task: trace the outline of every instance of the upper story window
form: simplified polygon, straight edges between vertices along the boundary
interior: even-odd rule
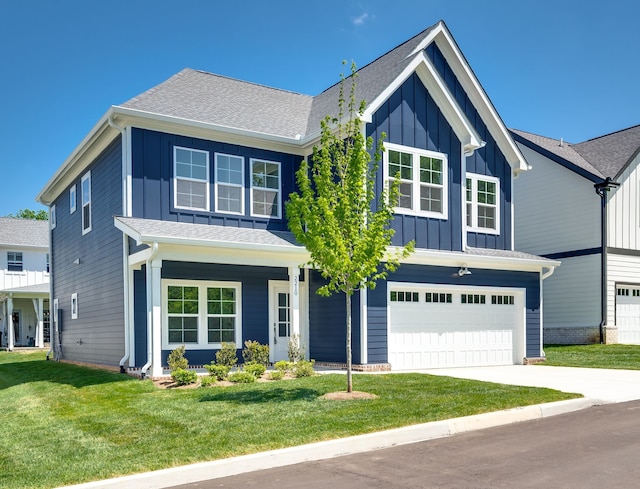
[[[251,159],[251,213],[253,216],[281,218],[280,172],[280,163],[255,159]]]
[[[384,174],[386,182],[398,177],[400,179],[399,198],[395,211],[399,213],[446,219],[448,211],[447,202],[448,189],[447,184],[447,157],[443,154],[394,144],[386,143]]]
[[[499,210],[499,204],[500,184],[499,179],[494,177],[472,174],[467,174],[466,183],[466,212],[467,230],[491,234],[499,234],[500,219]]]
[[[91,193],[91,172],[87,172],[81,179],[81,192],[82,214],[82,233],[83,235],[91,231],[92,227],[92,219],[91,204],[92,200]]]
[[[16,272],[23,272],[23,256],[22,252],[8,251],[7,254],[7,270],[11,272],[11,271]]]
[[[209,153],[205,151],[179,147],[175,146],[174,151],[174,202],[176,208],[200,210],[209,211]]]
[[[46,272],[49,273],[50,271],[50,256],[48,252],[46,255]]]
[[[56,208],[55,204],[50,207],[50,227],[52,230],[56,228],[57,223]]]
[[[70,189],[69,193],[69,197],[70,203],[69,201],[70,214],[74,213],[76,210],[77,201],[76,194],[76,185],[74,184]]]
[[[215,208],[216,212],[225,212],[237,214],[244,214],[244,200],[243,196],[244,182],[244,158],[237,156],[216,153],[215,157],[215,177],[216,181],[215,186],[216,201]]]

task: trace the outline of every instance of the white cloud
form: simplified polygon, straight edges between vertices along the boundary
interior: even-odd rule
[[[357,26],[362,25],[363,25],[368,18],[369,18],[369,14],[365,12],[361,15],[352,19],[353,24]]]

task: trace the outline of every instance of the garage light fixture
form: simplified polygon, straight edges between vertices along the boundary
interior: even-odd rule
[[[461,268],[458,271],[458,275],[461,277],[465,275],[471,275],[472,273],[473,272],[469,271],[466,265],[467,264],[463,264]]]

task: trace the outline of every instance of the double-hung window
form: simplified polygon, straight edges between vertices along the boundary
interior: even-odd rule
[[[220,212],[239,214],[244,214],[244,158],[242,157],[217,153],[215,156],[215,171],[216,181],[215,186],[216,202],[215,211]]]
[[[442,219],[446,219],[448,210],[447,201],[447,158],[444,154],[393,144],[385,143],[385,178],[389,183],[397,177],[399,181],[399,196],[395,209],[396,213],[418,215]]]
[[[209,152],[181,147],[174,147],[174,204],[176,208],[209,211]]]
[[[87,172],[81,179],[81,191],[82,213],[82,234],[85,234],[91,231],[92,227],[92,219],[91,204],[92,200],[91,193],[91,172]]]
[[[499,178],[474,174],[467,174],[466,181],[466,212],[467,230],[491,234],[499,234],[500,222],[499,204],[500,186]]]
[[[220,282],[173,280],[164,280],[162,289],[163,299],[163,348],[174,348],[183,344],[192,349],[220,349],[222,342],[233,343],[240,347],[242,342],[241,321],[241,284],[237,282]]]
[[[251,159],[251,214],[254,216],[262,217],[281,218],[280,174],[280,163],[256,159]]]
[[[70,214],[74,213],[76,210],[77,201],[76,196],[76,186],[75,184],[70,188],[69,195],[69,204]]]
[[[10,272],[23,272],[23,256],[22,252],[8,251],[7,254],[7,270]]]

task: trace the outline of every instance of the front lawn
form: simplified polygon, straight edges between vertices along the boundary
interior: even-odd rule
[[[362,401],[332,401],[319,398],[324,394],[345,389],[345,376],[337,374],[266,383],[195,389],[157,389],[151,381],[142,381],[120,374],[66,364],[44,361],[43,353],[29,354],[0,352],[0,397],[2,432],[0,439],[0,488],[51,487],[211,460],[437,420],[578,397],[552,390],[494,384],[421,374],[354,375],[354,389],[377,394],[378,399]]]
[[[569,345],[571,346],[548,345],[543,348],[547,357],[543,365],[577,367],[640,370],[640,345],[629,345],[611,344],[607,345],[597,344],[591,344],[589,345]]]

